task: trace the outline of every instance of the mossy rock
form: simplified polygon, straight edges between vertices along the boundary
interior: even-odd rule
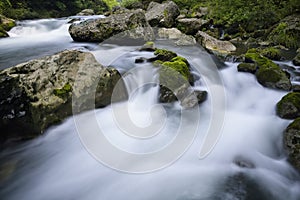
[[[264,86],[270,88],[283,90],[288,91],[290,90],[292,86],[288,76],[287,75],[281,68],[269,59],[263,56],[258,53],[251,53],[247,52],[245,56],[246,63],[247,62],[249,62],[256,63],[259,69],[258,69],[256,73],[256,77],[259,83]]]
[[[289,119],[294,119],[298,117],[300,117],[300,93],[298,92],[291,92],[283,97],[277,104],[276,111],[278,116],[282,118]]]
[[[293,64],[297,66],[300,66],[300,54],[299,52],[293,60]]]
[[[300,171],[300,118],[298,118],[292,122],[287,128],[284,133],[284,146],[287,152],[288,156],[288,160],[296,169]]]
[[[0,38],[2,38],[9,37],[8,33],[0,26]]]
[[[289,16],[282,20],[271,32],[268,37],[268,40],[274,44],[278,45],[282,45],[289,48],[299,48],[300,46],[300,19],[299,15],[292,15],[294,16]]]
[[[66,83],[63,87],[58,89],[54,89],[53,93],[55,93],[53,94],[61,98],[66,98],[70,95],[71,95],[72,90],[72,86],[68,83]]]
[[[283,59],[281,53],[282,52],[278,49],[273,47],[268,47],[270,48],[266,48],[261,51],[261,55],[262,55],[272,60],[276,60],[279,61]]]
[[[237,67],[238,71],[241,72],[248,72],[254,74],[255,74],[255,73],[257,70],[257,64],[253,63],[240,63]]]
[[[189,69],[186,63],[182,61],[174,61],[170,62],[165,62],[161,65],[164,67],[170,68],[176,71],[181,75],[187,80],[189,80],[189,78],[190,74]]]
[[[155,57],[156,56],[155,60],[167,61],[171,61],[173,58],[177,57],[177,54],[171,51],[164,49],[157,49],[154,53]]]

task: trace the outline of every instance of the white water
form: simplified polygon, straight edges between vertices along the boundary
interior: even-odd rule
[[[63,124],[49,129],[45,135],[14,148],[2,151],[0,155],[1,170],[9,166],[10,170],[0,184],[0,191],[1,199],[47,200],[58,199],[104,199],[128,199],[137,200],[168,199],[193,200],[228,199],[261,199],[296,200],[300,199],[300,176],[287,162],[282,146],[282,132],[290,122],[279,118],[275,114],[275,105],[285,93],[264,88],[258,84],[253,75],[245,73],[237,73],[236,64],[227,63],[227,68],[220,70],[220,75],[223,81],[226,98],[225,117],[221,137],[212,152],[204,159],[198,159],[199,152],[214,113],[219,111],[212,109],[212,93],[208,80],[216,78],[211,76],[212,68],[203,52],[195,57],[193,49],[174,48],[182,55],[189,55],[197,62],[202,62],[201,77],[196,86],[208,90],[210,95],[207,101],[200,106],[201,118],[196,138],[190,147],[181,158],[166,168],[155,172],[143,174],[130,174],[117,171],[109,168],[96,161],[87,151],[80,142],[75,126],[73,118],[67,119]],[[168,115],[164,131],[160,134],[148,140],[140,140],[131,138],[123,134],[119,129],[114,120],[111,106],[96,111],[97,120],[103,129],[108,139],[113,143],[128,151],[140,153],[152,151],[161,148],[166,145],[174,138],[180,119],[180,107],[176,105],[172,107],[165,107],[165,111]],[[134,51],[137,47],[121,47],[113,46],[102,46],[95,48],[93,52],[99,61],[107,65],[111,63],[121,71],[125,72],[132,68],[137,67],[141,69],[139,76],[125,78],[127,85],[134,88],[136,84],[155,77],[152,70],[148,71],[149,64],[133,65],[134,58],[152,56],[148,53],[142,53]],[[155,96],[158,87],[151,87],[136,91],[129,102],[118,103],[122,106],[130,105],[129,113],[131,120],[144,127],[150,122],[149,107],[157,104]],[[242,168],[235,164],[236,160],[249,163],[255,168]],[[166,119],[162,116],[156,115],[158,121]],[[60,25],[58,29],[54,28],[53,32],[62,28],[68,25]],[[86,128],[88,132],[90,127],[87,120]],[[18,38],[9,38],[13,41]],[[42,28],[41,35],[45,32]],[[190,125],[194,124],[191,119]]]

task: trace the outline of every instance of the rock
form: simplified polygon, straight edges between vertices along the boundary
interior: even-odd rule
[[[205,91],[200,91],[196,90],[198,91],[194,91],[185,97],[183,99],[181,102],[181,106],[184,108],[189,109],[187,108],[192,108],[203,102],[207,99],[207,92]]]
[[[196,35],[197,42],[201,45],[206,49],[211,52],[220,57],[221,56],[226,56],[236,51],[236,48],[231,42],[227,41],[222,41],[215,38],[202,31],[198,31],[198,32]]]
[[[154,52],[156,50],[155,45],[155,43],[150,41],[146,42],[139,50],[140,51],[145,51]]]
[[[15,20],[8,18],[0,14],[0,27],[1,27],[6,31],[10,31],[12,28],[16,26],[16,24]]]
[[[288,161],[299,171],[300,171],[300,118],[298,118],[290,124],[287,128],[284,133],[284,146],[287,152],[288,157]]]
[[[294,93],[295,92],[300,92],[300,85],[293,85],[292,89]]]
[[[244,156],[237,156],[234,160],[233,162],[238,166],[242,168],[254,169],[255,167],[254,163],[248,159],[243,157]]]
[[[300,117],[300,93],[298,92],[291,92],[283,97],[277,104],[276,108],[276,112],[279,117],[287,119],[294,119],[298,117]]]
[[[207,21],[202,19],[194,18],[184,18],[182,19],[178,19],[177,22],[177,28],[181,31],[186,34],[193,35],[195,35],[200,29],[201,31],[202,26],[207,23]]]
[[[4,38],[9,37],[8,33],[0,26],[0,38]]]
[[[157,57],[151,58],[150,57],[149,62],[153,62],[158,60],[163,62],[170,61],[174,58],[177,57],[177,54],[171,51],[164,49],[157,49],[154,53],[154,55]]]
[[[299,66],[300,66],[300,53],[298,53],[295,58],[294,58],[292,62],[293,62],[294,65]]]
[[[248,51],[245,56],[245,61],[248,62],[256,63],[259,69],[257,71],[255,75],[259,83],[265,87],[276,89],[284,90],[287,91],[291,90],[292,85],[291,84],[290,80],[286,73],[277,65],[273,62],[267,58],[263,56],[258,53],[252,53]]]
[[[147,61],[147,59],[142,57],[135,59],[135,63],[139,64],[140,63],[145,63],[143,62]]]
[[[149,23],[152,27],[157,27],[155,26],[161,27],[165,27],[170,28],[175,24],[175,20],[180,14],[179,8],[178,7],[175,3],[171,1],[167,1],[167,2],[160,4],[155,2],[151,2],[148,7],[146,14],[146,18]]]
[[[273,44],[278,45],[282,45],[289,48],[294,48],[296,49],[300,47],[300,14],[293,14],[281,20],[279,24],[272,29],[268,37],[268,40]]]
[[[113,14],[105,18],[101,18],[97,19],[87,20],[80,23],[75,23],[70,26],[69,32],[74,41],[85,42],[102,42],[107,39],[115,35],[119,34],[117,38],[143,39],[147,41],[152,40],[154,37],[153,31],[146,20],[144,12],[141,10],[134,10],[130,11],[126,11],[125,13],[117,14]]]
[[[255,74],[255,73],[257,70],[257,64],[253,63],[240,63],[237,67],[238,71],[241,72],[248,72],[254,74]]]
[[[85,9],[80,12],[75,15],[79,16],[86,16],[95,15],[95,13],[93,9]]]
[[[74,104],[76,110],[73,111],[80,112],[86,110],[91,109],[89,102],[96,107],[103,107],[111,103],[111,96],[117,82],[121,81],[118,100],[127,99],[127,94],[124,84],[118,71],[112,68],[105,68],[99,64],[91,53],[72,50],[59,53],[36,60],[30,61],[5,70],[0,72],[0,118],[0,130],[1,128],[0,141],[2,142],[9,139],[24,139],[34,137],[44,132],[46,128],[61,121],[72,114],[72,98],[80,98],[80,101]]]
[[[158,31],[158,37],[166,39],[177,40],[175,43],[176,45],[181,46],[195,45],[197,44],[196,39],[192,36],[184,34],[179,30],[176,28],[159,28]]]
[[[261,51],[261,55],[262,55],[272,60],[274,60],[278,61],[283,60],[283,56],[281,55],[281,51],[278,49],[274,47],[268,47],[270,48],[266,48]]]

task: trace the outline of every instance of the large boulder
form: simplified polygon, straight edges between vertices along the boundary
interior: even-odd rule
[[[207,22],[207,20],[200,19],[196,18],[185,18],[181,19],[177,19],[177,28],[181,31],[186,34],[195,35]]]
[[[270,88],[283,90],[287,91],[291,90],[292,86],[291,82],[287,73],[283,71],[280,67],[269,59],[256,52],[250,52],[248,51],[245,56],[245,58],[246,62],[255,63],[258,67],[258,69],[256,73],[256,77],[259,83],[264,86]]]
[[[101,18],[97,19],[87,20],[80,23],[74,23],[69,27],[69,32],[74,41],[85,42],[101,42],[117,34],[122,33],[122,36],[118,34],[118,38],[122,37],[126,37],[134,39],[138,39],[141,38],[147,41],[153,39],[153,30],[149,25],[147,21],[143,10],[136,10],[128,11],[111,15],[105,18]]]
[[[287,152],[288,156],[288,160],[294,167],[300,171],[300,118],[298,118],[288,126],[284,133],[284,146]]]
[[[290,119],[294,119],[298,117],[300,117],[300,93],[298,92],[291,92],[283,97],[277,104],[277,109],[276,107],[277,115],[280,116],[281,118]]]
[[[24,139],[33,137],[43,133],[46,128],[61,121],[66,117],[72,115],[72,98],[81,99],[76,104],[76,112],[91,109],[90,105],[91,101],[95,107],[103,107],[111,103],[111,95],[118,81],[120,80],[119,100],[126,99],[127,95],[125,87],[122,81],[121,76],[117,70],[112,68],[105,68],[99,64],[91,53],[69,50],[71,51],[64,51],[60,53],[24,63],[0,72],[0,118],[1,116],[0,125],[1,132],[0,139],[2,142],[9,139]],[[91,93],[96,95],[90,95]]]
[[[213,53],[219,57],[225,57],[230,54],[236,51],[236,48],[231,42],[227,41],[222,41],[215,38],[202,31],[198,31],[197,35],[196,33],[196,38],[199,44],[203,46],[204,48]]]
[[[165,27],[169,28],[173,26],[175,23],[176,18],[180,15],[180,12],[178,7],[174,2],[170,1],[160,4],[155,2],[151,2],[148,7],[146,14],[146,18],[150,25],[154,27],[155,26],[161,27]]]

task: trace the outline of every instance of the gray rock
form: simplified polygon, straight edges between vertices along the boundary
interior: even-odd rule
[[[84,16],[95,15],[95,13],[93,9],[85,9],[80,12],[75,15],[79,16]]]
[[[160,4],[155,2],[151,2],[148,7],[146,14],[146,18],[150,25],[154,27],[155,26],[161,27],[165,27],[169,28],[173,26],[175,24],[175,20],[180,14],[180,12],[178,6],[174,3],[175,2],[170,1]]]
[[[197,44],[196,39],[192,36],[184,34],[179,30],[176,28],[159,28],[158,31],[158,37],[161,38],[167,39],[176,40],[175,43],[176,45],[181,46],[195,45]]]
[[[298,118],[290,124],[287,128],[284,133],[284,146],[287,152],[289,162],[299,171],[300,171],[300,118]]]
[[[178,19],[177,22],[177,28],[181,31],[186,34],[195,35],[200,29],[201,31],[202,26],[206,24],[207,22],[207,20],[200,19],[196,18],[184,18],[182,19]]]
[[[219,57],[224,57],[236,51],[236,48],[231,42],[227,41],[222,41],[215,38],[202,31],[198,31],[198,32],[196,35],[197,42],[204,47],[204,48],[213,53]]]
[[[143,10],[133,10],[131,11],[127,11],[123,13],[113,14],[105,18],[95,19],[84,21],[80,23],[75,23],[70,26],[69,32],[74,41],[85,42],[101,42],[113,36],[118,34],[118,38],[142,39],[146,41],[152,40],[154,36],[153,31],[146,20],[146,18]]]
[[[184,108],[189,109],[187,108],[192,108],[203,102],[207,99],[207,92],[205,91],[193,91],[193,92],[189,94],[185,97],[183,99],[181,102],[181,106]]]
[[[103,107],[111,103],[111,96],[117,82],[121,81],[118,100],[127,99],[127,93],[124,84],[118,71],[112,68],[105,68],[97,62],[93,55],[90,53],[73,50],[69,51],[64,51],[60,53],[24,63],[0,72],[0,118],[0,128],[1,130],[0,141],[4,141],[10,139],[22,139],[34,137],[44,132],[46,128],[61,121],[72,114],[72,98],[80,99],[76,104],[76,113],[93,108],[87,103],[92,103],[96,107]],[[91,93],[96,95],[90,95]]]

